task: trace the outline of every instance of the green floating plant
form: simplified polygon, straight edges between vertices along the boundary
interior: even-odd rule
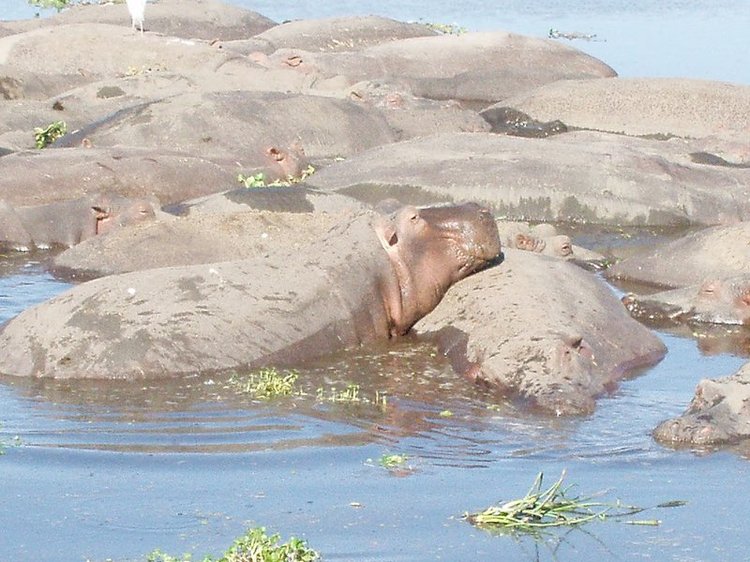
[[[292,536],[287,543],[280,543],[280,534],[268,536],[264,527],[259,527],[250,530],[243,536],[235,540],[232,544],[220,558],[214,558],[210,556],[203,558],[201,562],[312,562],[319,560],[320,556],[316,551],[308,547],[305,541]],[[147,557],[147,562],[192,562],[192,557],[189,553],[179,557],[175,557],[158,550],[154,550]]]
[[[594,501],[593,497],[584,497],[570,494],[571,486],[563,486],[565,471],[563,471],[559,479],[548,488],[543,489],[543,472],[538,474],[532,486],[524,497],[493,506],[477,513],[465,513],[464,518],[475,526],[491,531],[533,534],[545,529],[577,526],[594,520],[623,519],[641,512],[648,508],[624,505],[617,501],[613,503]],[[660,520],[627,520],[626,523],[637,525],[660,525]],[[685,506],[685,501],[673,501],[657,505],[658,508]]]
[[[229,384],[242,393],[250,394],[259,399],[268,400],[283,396],[288,396],[296,392],[296,382],[299,376],[298,372],[293,370],[279,371],[274,367],[261,369],[252,373],[248,376],[233,375],[229,380]]]

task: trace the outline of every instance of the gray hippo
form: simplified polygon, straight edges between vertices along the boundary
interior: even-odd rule
[[[740,325],[750,325],[750,275],[745,274],[731,277],[710,279],[698,284],[644,296],[629,294],[623,297],[623,302],[634,317],[652,323],[702,323]]]
[[[594,410],[596,398],[616,389],[620,380],[660,360],[666,352],[664,344],[648,329],[630,317],[610,289],[593,274],[566,261],[525,251],[505,249],[503,263],[456,284],[431,314],[422,319],[414,328],[417,333],[432,334],[457,371],[477,383],[495,390],[505,397],[522,401],[537,410],[555,415],[573,415],[588,414]]]
[[[66,378],[132,378],[178,375],[272,364],[290,364],[365,342],[404,335],[414,323],[434,308],[452,284],[489,264],[500,254],[500,240],[493,215],[475,203],[422,209],[406,206],[388,217],[367,211],[330,230],[314,251],[279,253],[267,258],[149,270],[107,277],[82,284],[11,319],[0,331],[0,374]]]
[[[729,225],[706,228],[635,254],[615,264],[605,272],[609,279],[617,281],[634,282],[672,288],[698,284],[707,279],[729,277],[744,274],[750,274],[750,222],[747,221]]]
[[[119,227],[153,219],[155,215],[154,203],[145,199],[133,199],[105,193],[97,193],[73,200],[26,207],[13,207],[4,201],[0,202],[0,244],[18,250],[45,249],[55,246],[72,246],[99,234],[105,234]]]
[[[730,376],[717,379],[702,379],[697,386],[694,397],[686,411],[677,418],[667,420],[658,425],[653,433],[656,440],[664,444],[675,446],[701,446],[731,444],[750,438],[750,363],[746,363],[739,371]]]
[[[95,237],[66,250],[54,258],[53,271],[58,276],[80,279],[161,267],[240,260],[294,250],[300,251],[314,244],[338,223],[367,208],[364,204],[339,194],[314,191],[300,183],[293,186],[236,189],[187,201],[182,204],[165,207],[166,213],[162,213],[156,220],[103,237]]]

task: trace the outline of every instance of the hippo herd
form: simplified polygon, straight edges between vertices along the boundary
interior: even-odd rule
[[[81,4],[48,18],[0,23],[0,240],[6,252],[60,249],[51,266],[56,273],[83,282],[0,326],[0,373],[10,376],[138,379],[295,364],[333,352],[414,332],[433,340],[459,374],[544,414],[591,414],[599,397],[615,391],[620,381],[660,361],[667,351],[652,327],[750,324],[750,86],[685,79],[622,79],[607,64],[559,42],[501,32],[442,35],[429,26],[370,16],[277,23],[253,12],[211,0],[162,0],[149,6],[144,33],[134,31],[123,4]],[[750,437],[750,369],[747,365],[729,378],[702,381],[684,415],[659,425],[653,435],[664,444],[728,444]],[[689,234],[626,255],[602,255],[576,244],[564,225],[687,229]],[[35,147],[34,129],[64,120],[69,132],[41,150]],[[601,277],[639,288],[619,299]],[[253,178],[257,185],[240,187],[241,178]]]

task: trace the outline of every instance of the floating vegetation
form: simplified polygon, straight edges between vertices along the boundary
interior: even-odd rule
[[[286,543],[280,543],[280,534],[268,536],[264,527],[259,527],[250,530],[243,536],[235,540],[228,550],[219,558],[214,558],[210,556],[203,558],[201,562],[313,562],[320,559],[320,555],[314,550],[307,546],[306,541],[293,537]],[[179,557],[174,557],[159,550],[155,550],[147,556],[147,562],[190,562],[194,559],[188,554]]]
[[[315,173],[316,169],[313,165],[308,165],[299,176],[289,176],[284,180],[279,179],[269,183],[266,182],[265,174],[262,172],[250,175],[238,174],[237,181],[247,188],[276,187],[288,187],[302,182]]]
[[[393,469],[402,467],[408,462],[409,458],[407,455],[401,454],[385,454],[380,457],[378,464],[387,469]]]
[[[492,506],[478,513],[465,513],[464,518],[476,526],[489,531],[519,534],[536,534],[543,530],[558,527],[575,527],[594,520],[624,519],[648,509],[624,505],[619,502],[609,503],[594,501],[592,497],[571,496],[569,492],[572,486],[563,487],[564,470],[559,479],[547,489],[542,490],[543,472],[538,474],[531,488],[523,498],[506,502],[500,505]],[[625,520],[627,524],[656,526],[660,524],[660,520]],[[685,501],[672,501],[655,506],[660,508],[685,506]]]
[[[268,400],[283,396],[288,396],[295,393],[296,385],[299,374],[296,370],[279,371],[274,367],[262,369],[252,373],[248,376],[233,375],[229,380],[229,384],[240,392],[250,394],[259,399]]]
[[[0,440],[0,456],[4,455],[6,451],[6,448],[10,446],[20,446],[21,442],[21,440],[19,436],[15,436],[12,441],[11,443],[5,442],[7,441]]]
[[[361,394],[359,385],[351,383],[341,390],[334,387],[327,389],[321,387],[316,390],[316,399],[320,402],[324,402],[350,404],[373,404],[382,408],[387,406],[387,395],[376,390],[373,400]]]
[[[392,476],[402,477],[409,476],[417,472],[417,469],[409,464],[410,457],[405,454],[391,453],[386,453],[376,460],[369,458],[366,460],[365,465],[385,469]]]
[[[53,142],[67,133],[67,124],[63,121],[56,121],[44,128],[34,128],[35,144],[37,149],[42,149],[53,143]]]

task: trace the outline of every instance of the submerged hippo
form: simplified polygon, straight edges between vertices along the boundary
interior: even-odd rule
[[[474,203],[421,209],[406,206],[388,217],[367,211],[332,229],[316,248],[240,261],[157,269],[102,278],[76,287],[19,315],[0,330],[0,373],[50,377],[136,378],[183,374],[273,364],[289,364],[369,341],[402,335],[437,305],[451,284],[486,266],[500,254],[500,240],[492,213]]]
[[[717,445],[737,443],[750,437],[750,363],[747,363],[733,375],[717,379],[703,379],[698,384],[693,399],[684,413],[676,418],[663,421],[654,429],[654,437],[661,443],[676,446],[697,446]]]
[[[99,234],[105,234],[121,226],[151,220],[155,215],[154,204],[149,200],[128,198],[110,194],[96,193],[70,201],[51,203],[43,205],[14,208],[4,201],[0,201],[0,245],[23,251],[54,246],[72,246]]]
[[[656,324],[665,323],[702,323],[740,325],[750,325],[750,275],[739,275],[730,277],[710,279],[698,284],[644,296],[628,294],[621,300],[635,318]]]

